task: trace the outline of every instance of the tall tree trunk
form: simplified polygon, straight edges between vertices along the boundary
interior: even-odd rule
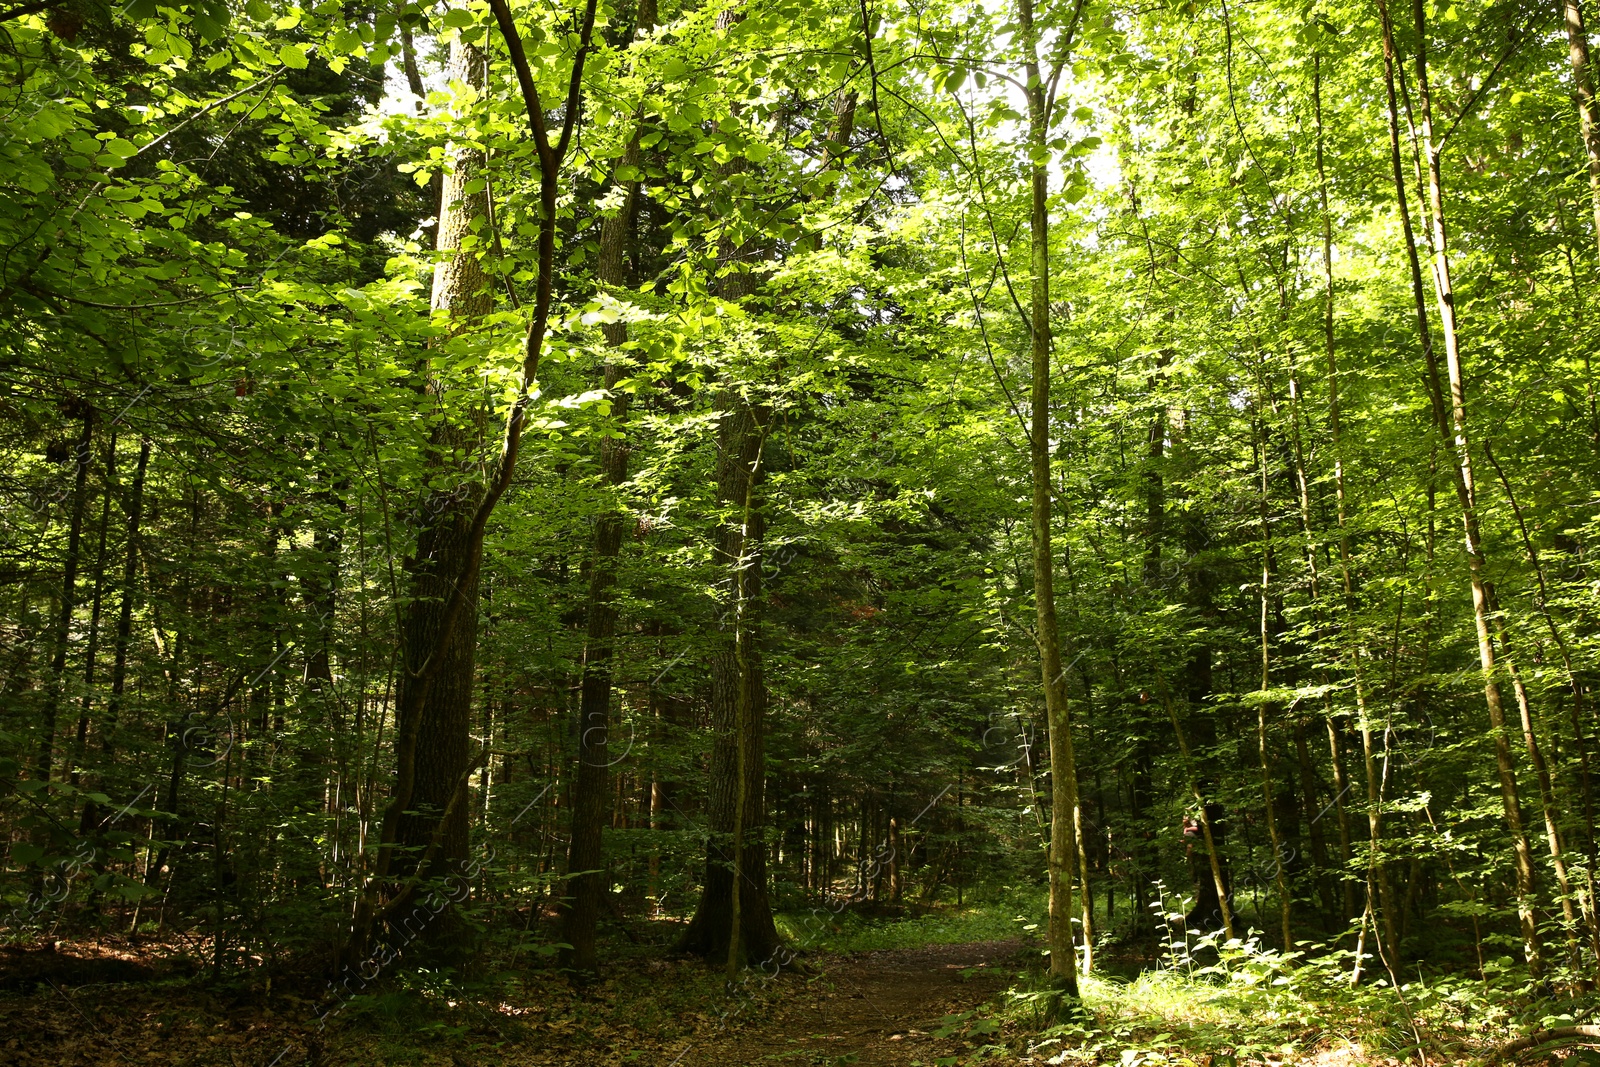
[[[1536,607],[1559,651],[1571,698],[1569,707],[1579,761],[1580,784],[1587,849],[1585,869],[1586,887],[1584,911],[1590,934],[1591,947],[1600,960],[1600,920],[1597,916],[1595,858],[1594,810],[1588,745],[1584,723],[1585,689],[1574,667],[1570,645],[1557,624],[1549,605],[1549,592],[1543,563],[1531,537],[1523,512],[1510,481],[1486,440],[1484,453],[1498,476],[1512,510],[1524,549],[1536,579]],[[1540,777],[1542,795],[1550,790],[1548,775],[1542,768],[1542,759],[1534,763]]]
[[[1600,249],[1600,114],[1597,110],[1595,83],[1589,60],[1589,45],[1580,0],[1563,0],[1564,21],[1569,45],[1569,58],[1573,74],[1574,94],[1579,113],[1580,129],[1586,152],[1597,245]]]
[[[143,439],[128,497],[123,570],[118,621],[113,650],[113,663],[105,726],[101,738],[103,750],[108,754],[112,753],[126,685],[129,650],[131,645],[133,608],[135,603],[145,482],[151,451],[150,440]]]
[[[1286,854],[1278,828],[1269,753],[1267,720],[1268,704],[1266,696],[1271,687],[1271,597],[1272,567],[1271,532],[1269,520],[1269,485],[1267,461],[1267,438],[1264,417],[1259,422],[1260,496],[1260,524],[1262,540],[1259,632],[1260,642],[1260,698],[1257,704],[1257,747],[1266,824],[1273,853],[1274,882],[1279,896],[1281,929],[1284,952],[1293,952],[1290,896],[1283,861]]]
[[[90,617],[84,658],[83,691],[79,704],[79,713],[71,761],[69,780],[74,787],[79,784],[85,755],[96,676],[103,605],[111,506],[116,475],[116,436],[113,431],[107,443],[106,467],[102,490],[102,503],[90,606]],[[86,799],[80,824],[81,831],[86,833],[94,825],[97,805]]]
[[[757,963],[771,960],[781,945],[771,912],[766,873],[766,850],[760,834],[765,820],[765,688],[758,634],[761,567],[762,514],[758,494],[764,471],[762,455],[770,413],[765,404],[753,403],[731,386],[719,397],[717,480],[719,504],[726,516],[715,532],[714,558],[729,587],[711,658],[713,742],[708,800],[710,833],[702,892],[694,915],[679,944],[679,950],[713,959]],[[734,274],[724,292],[734,298],[749,295],[748,275]]]
[[[63,563],[62,581],[53,636],[53,649],[44,705],[41,715],[41,736],[34,778],[43,781],[49,780],[52,768],[58,711],[65,687],[66,663],[76,603],[82,527],[87,495],[87,480],[95,414],[93,407],[83,403],[81,417],[81,430],[73,455],[76,466],[68,520],[68,544]]]
[[[1077,967],[1072,922],[1074,918],[1072,872],[1079,818],[1078,785],[1068,703],[1068,689],[1054,596],[1050,419],[1051,397],[1051,330],[1047,145],[1050,122],[1048,94],[1039,61],[1039,37],[1032,0],[1017,0],[1017,17],[1024,49],[1028,110],[1028,148],[1031,159],[1030,265],[1031,426],[1029,436],[1032,491],[1031,518],[1036,637],[1047,716],[1052,785],[1049,857],[1049,919],[1050,973],[1067,996],[1078,997]]]
[[[740,965],[777,961],[782,946],[771,911],[762,829],[765,824],[765,716],[767,701],[760,639],[762,544],[765,523],[759,492],[766,473],[763,452],[771,417],[771,409],[733,384],[719,395],[717,481],[718,505],[726,517],[717,526],[713,555],[731,590],[718,621],[717,644],[712,656],[712,720],[711,787],[708,799],[710,830],[702,892],[694,916],[679,942],[678,950],[725,961],[730,978]],[[850,92],[835,97],[830,142],[844,146],[854,131],[857,98]],[[722,298],[737,302],[754,294],[756,275],[738,269],[722,278]],[[767,251],[751,244],[737,249],[730,244],[721,249],[722,259],[750,259]],[[722,169],[730,180],[741,180],[745,165],[737,158]],[[821,234],[810,234],[798,242],[800,251],[814,251],[821,247]],[[719,16],[718,28],[727,29],[744,16],[732,8]],[[843,158],[829,146],[823,167],[840,166]]]
[[[575,51],[562,104],[550,110],[561,116],[559,128],[551,129],[516,20],[506,0],[488,0],[503,40],[527,114],[529,132],[538,162],[539,187],[535,300],[525,335],[516,397],[504,420],[498,457],[483,481],[475,480],[441,500],[441,511],[452,511],[463,496],[478,498],[463,523],[446,523],[443,516],[419,522],[419,559],[430,562],[426,570],[414,566],[413,586],[423,581],[443,602],[402,622],[402,684],[397,695],[396,775],[380,829],[377,855],[356,902],[348,939],[340,952],[348,968],[368,952],[379,898],[404,836],[413,836],[420,820],[406,818],[414,799],[420,801],[417,760],[418,740],[425,723],[463,744],[470,724],[472,642],[459,640],[456,629],[464,616],[476,617],[476,595],[486,526],[514,478],[553,305],[559,198],[563,165],[582,109],[584,68],[591,49],[598,0],[588,0],[579,19]],[[436,825],[415,876],[450,836],[464,845],[469,804],[456,803],[478,761],[460,761],[457,780],[436,792],[450,798],[433,821]],[[459,317],[476,305],[486,310],[492,299],[485,285],[476,290],[450,276],[477,267],[458,256],[436,272],[435,297],[442,291],[461,298],[463,305],[447,305]],[[452,53],[452,67],[487,84],[481,51],[460,44],[461,54]],[[439,715],[423,714],[431,706],[465,708],[464,722],[439,723]],[[453,752],[429,753],[428,788],[438,785],[436,770],[452,761]],[[433,565],[444,559],[459,560],[460,570],[446,574]],[[385,912],[392,912],[407,902],[410,886],[389,902]],[[441,220],[439,245],[460,245]],[[463,178],[460,203],[485,194],[470,191]],[[464,231],[475,215],[463,212],[458,225]],[[428,641],[422,648],[412,642],[417,637]],[[462,830],[452,836],[452,823]]]
[[[1314,54],[1313,98],[1316,124],[1316,162],[1322,235],[1322,262],[1324,286],[1323,325],[1330,441],[1333,458],[1333,474],[1343,606],[1341,644],[1349,658],[1351,675],[1356,695],[1358,715],[1363,725],[1366,721],[1366,696],[1361,672],[1360,647],[1354,628],[1354,593],[1349,533],[1348,498],[1346,490],[1334,307],[1331,212],[1329,206],[1324,146],[1325,136],[1321,89],[1321,50]],[[1354,883],[1348,874],[1352,855],[1349,821],[1344,799],[1350,788],[1345,769],[1340,728],[1332,716],[1330,696],[1327,727],[1334,778],[1334,798],[1340,838],[1342,905],[1341,918],[1347,921],[1354,916]]]
[[[596,968],[595,938],[602,894],[608,892],[603,863],[602,835],[609,801],[608,738],[612,684],[612,660],[617,611],[613,593],[626,516],[618,501],[612,501],[608,510],[596,518],[586,613],[586,635],[579,715],[580,731],[568,865],[567,893],[570,903],[562,926],[562,965],[585,975]],[[620,210],[602,223],[596,278],[602,287],[617,288],[626,282],[626,256],[633,229],[634,206],[640,182],[626,181]],[[628,445],[624,439],[607,435],[600,443],[601,473],[613,491],[628,479]],[[601,382],[612,398],[612,415],[619,427],[627,425],[629,393],[615,389],[628,367],[612,355],[604,365]],[[610,353],[617,353],[629,337],[626,323],[606,323],[602,328]],[[635,34],[649,29],[654,19],[654,0],[645,0],[641,4]],[[624,153],[621,165],[638,168],[640,152],[637,130]]]
[[[403,651],[397,689],[396,774],[391,801],[394,809],[392,840],[400,851],[390,861],[392,874],[421,879],[467,856],[470,805],[456,801],[469,755],[469,732],[472,722],[479,583],[472,526],[483,496],[483,484],[469,473],[482,427],[463,423],[445,400],[451,383],[442,375],[436,379],[424,361],[424,388],[441,416],[429,442],[428,462],[433,478],[456,483],[425,490],[418,506],[416,554],[405,561],[409,596],[402,624]],[[493,309],[491,284],[476,253],[463,249],[463,241],[486,223],[489,211],[482,151],[458,142],[443,184],[436,246],[443,257],[434,270],[431,305],[448,319],[451,336],[465,331]],[[451,47],[449,78],[481,91],[488,82],[485,52],[458,39]],[[426,928],[425,938],[437,945],[453,935],[455,923],[434,918]],[[452,594],[461,597],[452,619]]]
[[[1435,142],[1426,48],[1427,25],[1424,0],[1412,0],[1412,13],[1417,36],[1416,71],[1422,147],[1427,162],[1427,193],[1432,223],[1434,287],[1450,392],[1447,412],[1439,386],[1432,386],[1442,430],[1447,426],[1455,454],[1454,480],[1461,513],[1486,702],[1505,817],[1512,839],[1517,886],[1518,910],[1529,967],[1536,976],[1541,972],[1541,946],[1535,911],[1535,869],[1521,813],[1513,759],[1509,743],[1490,621],[1492,594],[1486,574],[1487,563],[1478,521],[1463,371],[1456,320],[1455,297],[1450,271],[1439,146]],[[1386,4],[1380,1],[1387,69],[1392,72],[1394,51],[1392,30]],[[1398,119],[1394,109],[1391,72],[1391,123],[1396,141]],[[1422,287],[1420,277],[1414,277],[1414,294],[1420,299]],[[1426,309],[1419,303],[1419,320],[1426,324]],[[1431,355],[1432,344],[1425,338],[1424,347]],[[1429,359],[1436,378],[1437,360]]]

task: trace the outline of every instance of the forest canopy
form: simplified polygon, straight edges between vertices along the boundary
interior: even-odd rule
[[[1117,1031],[1108,1020],[1156,987],[1190,1005],[1221,985],[1309,1021],[1275,1055],[1306,1055],[1363,1032],[1370,1055],[1513,1058],[1599,1038],[1591,999],[1600,971],[1595,804],[1600,510],[1600,121],[1580,0],[1167,0],[1143,6],[1095,0],[303,2],[32,0],[0,16],[0,826],[4,826],[2,993],[20,1011],[38,985],[138,978],[262,997],[298,988],[305,1032],[372,1025],[370,1006],[409,996],[458,1055],[457,1002],[566,1011],[621,973],[697,957],[707,1005],[825,973],[833,949],[969,939],[1026,952],[994,1018],[949,1014],[938,1039],[967,1043],[942,1062],[1265,1062],[1267,1044]],[[325,1048],[296,1030],[285,1047],[318,1064]],[[69,1044],[38,1031],[38,1054],[68,1063]]]

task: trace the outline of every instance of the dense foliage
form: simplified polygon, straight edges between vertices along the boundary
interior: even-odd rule
[[[784,960],[811,935],[781,912],[932,903],[1049,882],[1054,971],[1070,991],[1107,947],[1166,944],[1173,909],[1211,928],[1357,974],[1470,973],[1514,1000],[1582,995],[1600,972],[1593,750],[1600,640],[1597,574],[1600,137],[1578,3],[1237,3],[797,4],[788,0],[356,5],[60,2],[0,12],[0,521],[0,727],[8,932],[106,928],[187,938],[217,977],[415,966],[603,969],[596,924],[695,915],[680,944],[732,969]]]

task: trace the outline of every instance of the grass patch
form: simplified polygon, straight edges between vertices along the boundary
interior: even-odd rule
[[[919,948],[924,946],[1032,938],[1042,929],[1040,916],[1047,910],[1042,890],[1027,888],[1006,888],[996,900],[964,906],[938,905],[912,916],[880,918],[848,908],[836,911],[826,905],[780,912],[775,918],[781,935],[796,949],[826,953],[850,953]]]

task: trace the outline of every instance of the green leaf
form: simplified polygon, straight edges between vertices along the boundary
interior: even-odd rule
[[[29,866],[38,863],[45,856],[45,848],[31,843],[21,842],[12,846],[10,853],[10,861],[17,866]]]
[[[282,46],[279,50],[278,55],[280,62],[285,66],[291,69],[301,70],[308,68],[308,59],[305,51],[301,46],[291,44]]]

